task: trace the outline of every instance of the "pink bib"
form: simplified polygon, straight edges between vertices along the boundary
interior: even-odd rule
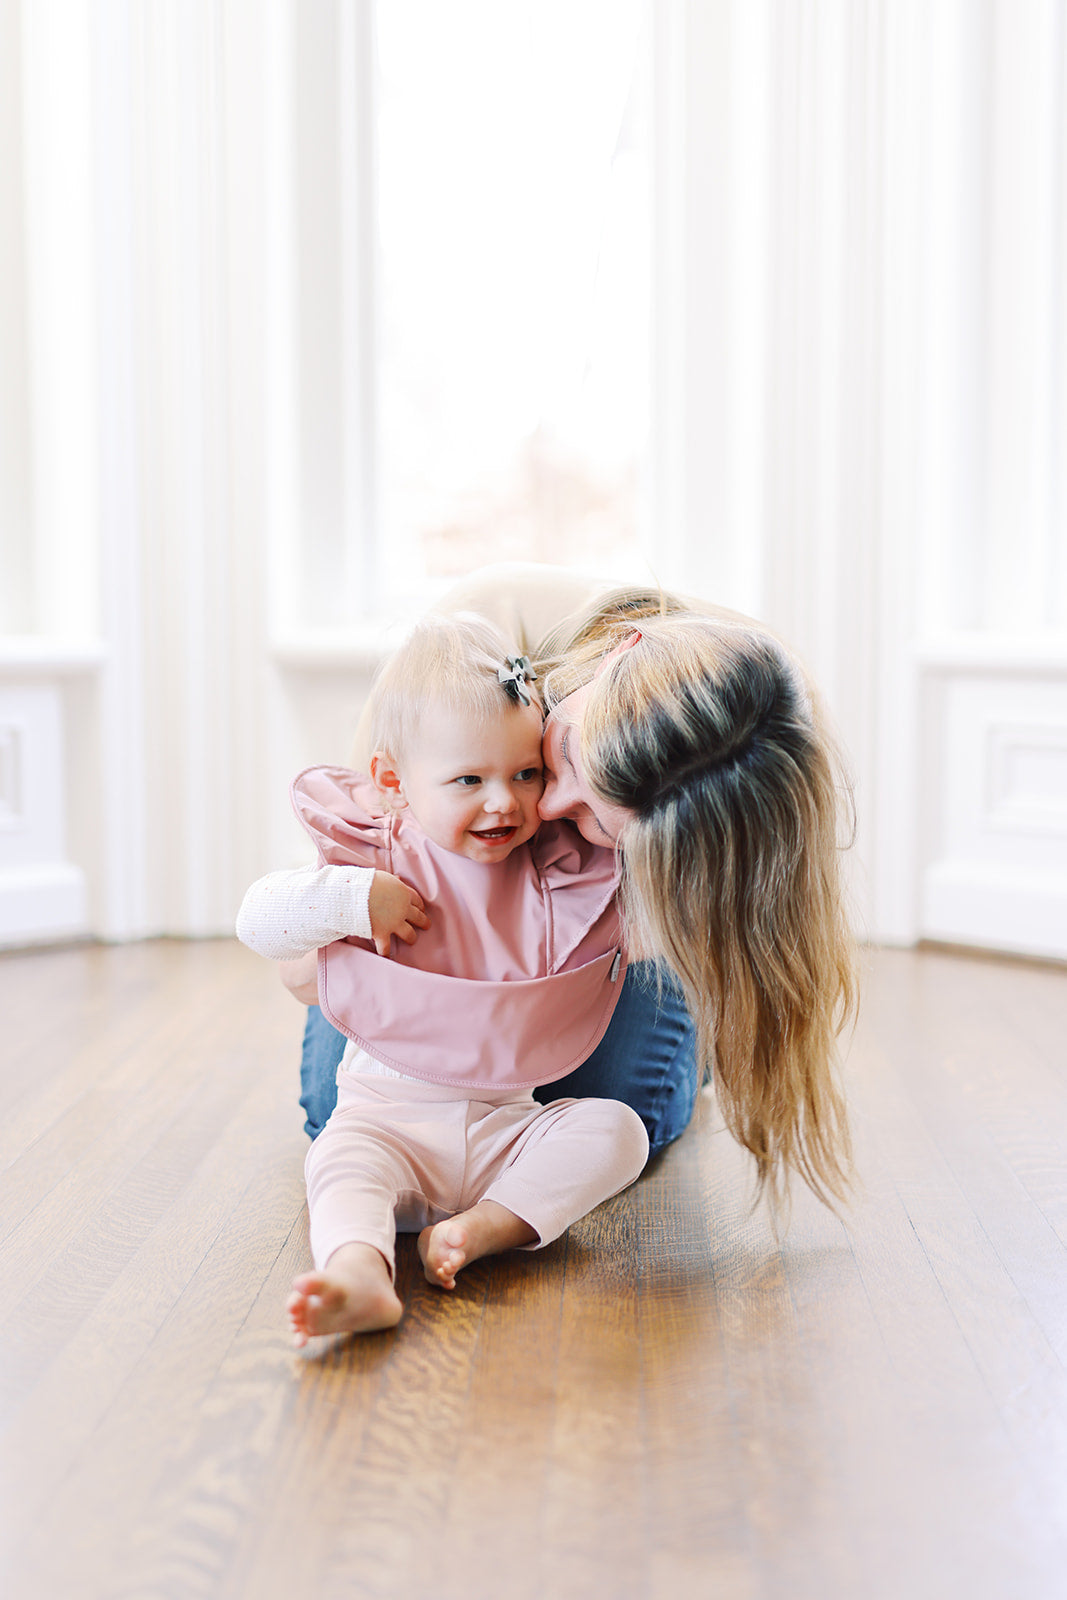
[[[313,768],[299,775],[291,788],[295,811],[316,844],[322,863],[365,866],[393,872],[424,896],[433,924],[410,947],[394,939],[389,960],[361,941],[338,941],[319,952],[320,1005],[331,1022],[381,1061],[416,1079],[486,1090],[532,1087],[564,1077],[587,1057],[602,1037],[620,993],[625,966],[616,901],[615,853],[589,844],[567,823],[544,823],[534,839],[497,865],[472,862],[434,846],[406,814],[387,814],[366,777],[342,768]]]

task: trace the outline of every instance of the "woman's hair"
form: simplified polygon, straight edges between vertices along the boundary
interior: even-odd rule
[[[714,1067],[719,1106],[731,1132],[755,1157],[759,1189],[776,1202],[784,1198],[788,1172],[795,1171],[828,1205],[846,1196],[851,1148],[845,1106],[835,1073],[835,1038],[855,1009],[854,942],[846,920],[840,870],[842,817],[851,817],[851,797],[832,741],[800,668],[772,635],[738,615],[698,616],[676,602],[633,591],[610,597],[549,642],[555,661],[545,696],[553,704],[584,682],[592,684],[579,727],[581,759],[589,784],[604,800],[633,812],[620,837],[623,911],[632,946],[668,965],[680,981],[697,1031],[699,1060]],[[607,649],[635,632],[642,638],[598,673]]]
[[[368,707],[370,747],[399,759],[409,747],[423,716],[430,710],[450,709],[488,718],[519,702],[516,693],[502,682],[499,674],[507,657],[515,655],[515,647],[487,619],[462,613],[452,616],[428,615],[385,661],[371,688]],[[539,704],[535,683],[522,682],[522,693]]]

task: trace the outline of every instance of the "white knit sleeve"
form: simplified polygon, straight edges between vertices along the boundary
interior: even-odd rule
[[[256,882],[247,891],[238,914],[236,929],[238,938],[252,950],[274,960],[292,960],[344,937],[372,938],[368,903],[374,868],[353,866],[322,866],[270,873]]]

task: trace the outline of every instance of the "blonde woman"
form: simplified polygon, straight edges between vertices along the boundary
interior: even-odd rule
[[[835,1073],[835,1044],[855,1002],[852,942],[841,902],[840,853],[846,841],[850,802],[834,746],[801,668],[775,636],[746,617],[651,590],[613,589],[557,568],[511,565],[486,569],[452,591],[438,609],[478,611],[505,627],[533,659],[545,699],[543,819],[569,819],[590,842],[616,846],[622,873],[621,902],[631,958],[625,989],[609,1029],[593,1054],[569,1077],[538,1091],[538,1098],[592,1095],[622,1099],[643,1118],[653,1155],[685,1130],[700,1081],[710,1071],[727,1126],[753,1157],[758,1185],[777,1201],[794,1173],[830,1205],[847,1193],[850,1152],[845,1106]],[[335,1067],[344,1043],[312,1007],[305,1036],[302,1097],[313,1138],[333,1107]],[[284,976],[292,991],[309,1004],[316,998],[308,967],[295,962]]]

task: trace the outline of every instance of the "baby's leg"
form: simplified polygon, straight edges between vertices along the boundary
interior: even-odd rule
[[[341,1332],[367,1332],[394,1326],[401,1319],[402,1305],[394,1290],[392,1277],[395,1241],[395,1211],[399,1195],[413,1187],[412,1169],[399,1140],[389,1138],[353,1113],[336,1113],[310,1148],[305,1165],[308,1198],[310,1242],[316,1270],[294,1279],[288,1304],[289,1321],[297,1347],[303,1346],[311,1335]]]
[[[421,1232],[419,1249],[428,1280],[445,1288],[454,1288],[456,1272],[477,1258],[509,1249],[546,1245],[603,1201],[629,1185],[640,1175],[648,1156],[648,1137],[641,1119],[627,1106],[611,1100],[570,1100],[536,1109],[479,1175],[476,1149],[471,1149],[471,1178],[482,1199],[453,1217]],[[472,1141],[482,1139],[491,1145],[492,1116],[472,1132]]]
[[[375,1331],[395,1326],[402,1314],[402,1305],[395,1292],[389,1266],[380,1251],[370,1244],[352,1243],[340,1247],[329,1259],[323,1271],[304,1274],[294,1280],[287,1306],[290,1326],[297,1348],[306,1345],[310,1336],[342,1332],[355,1333]]]

